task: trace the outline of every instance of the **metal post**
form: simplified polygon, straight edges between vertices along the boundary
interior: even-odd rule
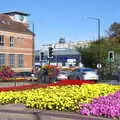
[[[58,66],[58,56],[56,54],[56,66]]]
[[[41,59],[41,67],[42,69],[43,62]]]
[[[32,37],[33,41],[33,45],[32,58],[32,66],[34,66],[34,44],[35,46],[34,39],[34,22],[32,25],[32,30],[33,34],[32,32],[33,38]]]
[[[98,40],[100,40],[100,20],[101,19],[97,18],[98,24]]]
[[[100,19],[99,18],[95,19],[98,21],[98,35],[99,47],[98,45],[99,51],[99,64],[101,64],[101,49],[100,36]],[[100,74],[101,76],[100,71],[100,67],[99,69],[99,81],[101,78]]]
[[[50,57],[48,58],[49,60],[49,66],[50,64]]]

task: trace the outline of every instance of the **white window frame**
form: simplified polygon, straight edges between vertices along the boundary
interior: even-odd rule
[[[4,64],[6,63],[5,60],[6,62],[5,54],[0,54],[0,66],[6,65]]]
[[[13,54],[9,54],[9,64],[11,67],[15,67],[15,55]]]
[[[5,45],[4,36],[2,35],[0,35],[0,46],[4,46]]]
[[[14,47],[14,40],[15,38],[11,36],[10,37],[10,47]]]
[[[24,55],[22,54],[18,54],[18,67],[22,68],[23,66],[24,68]]]

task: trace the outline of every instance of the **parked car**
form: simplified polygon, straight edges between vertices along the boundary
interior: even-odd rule
[[[32,72],[26,71],[24,72],[19,72],[14,75],[14,78],[17,80],[33,80],[31,81],[36,80],[37,80],[37,76],[36,78],[35,76]]]
[[[99,78],[99,77],[97,73],[94,69],[90,68],[79,68],[75,70],[69,75],[70,79],[76,79],[79,80],[77,79],[82,80],[98,80]]]
[[[60,80],[64,80],[69,79],[69,75],[71,74],[71,71],[60,71],[58,74],[56,79],[59,81]]]

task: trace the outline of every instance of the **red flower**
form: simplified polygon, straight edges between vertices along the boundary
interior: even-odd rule
[[[48,84],[36,84],[28,85],[18,86],[4,87],[0,88],[0,92],[2,91],[6,92],[4,91],[20,91],[28,89],[44,88],[51,86],[61,86],[70,85],[74,85],[89,84],[95,84],[95,81],[80,80],[62,80],[56,83]]]

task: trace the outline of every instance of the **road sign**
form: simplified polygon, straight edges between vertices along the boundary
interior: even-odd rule
[[[99,69],[103,66],[100,64],[101,63],[97,64],[97,68]]]

